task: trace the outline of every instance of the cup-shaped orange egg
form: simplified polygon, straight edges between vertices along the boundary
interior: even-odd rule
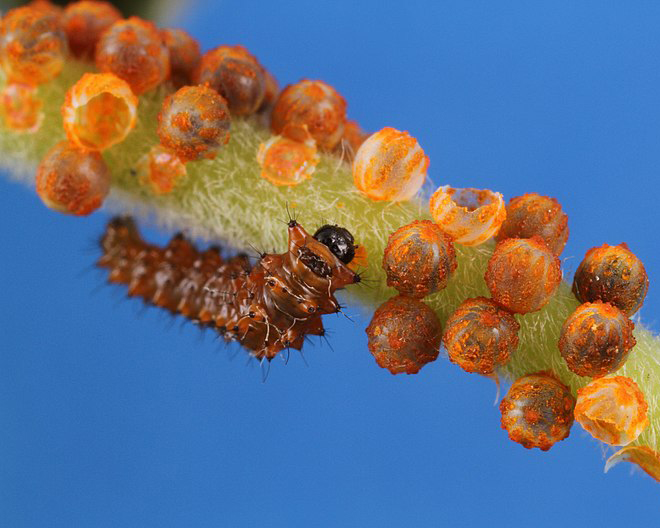
[[[493,191],[469,188],[457,189],[446,185],[436,190],[430,200],[430,210],[433,220],[457,243],[470,246],[482,244],[494,236],[500,228],[506,217],[506,208],[501,194]]]
[[[136,120],[138,100],[127,83],[113,74],[86,74],[68,90],[62,110],[64,128],[69,140],[81,147],[92,150],[103,150],[123,141],[135,125]]]
[[[577,402],[574,413],[576,420],[594,437],[610,445],[622,446],[627,445],[637,439],[649,423],[647,414],[648,406],[643,393],[638,386],[632,379],[622,376],[614,376],[595,379],[587,385],[579,389],[577,393]]]

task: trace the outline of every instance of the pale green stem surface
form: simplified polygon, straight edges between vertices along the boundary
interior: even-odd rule
[[[338,157],[324,155],[312,179],[294,188],[277,187],[261,178],[256,156],[258,146],[269,134],[267,127],[257,119],[233,120],[229,143],[214,160],[187,164],[188,176],[170,195],[156,196],[140,184],[136,172],[138,162],[158,140],[155,132],[158,112],[166,90],[162,88],[140,98],[138,125],[127,140],[103,153],[113,173],[113,192],[107,206],[112,210],[145,216],[168,229],[184,231],[191,236],[224,242],[236,248],[282,251],[286,241],[286,205],[297,215],[302,225],[313,229],[328,221],[349,229],[368,252],[369,262],[364,274],[368,284],[349,287],[349,297],[368,307],[376,306],[396,293],[386,286],[381,261],[388,235],[399,227],[415,219],[428,217],[427,206],[420,203],[390,204],[370,201],[354,188],[349,165]],[[565,281],[552,301],[540,312],[517,317],[521,325],[519,350],[501,374],[511,379],[540,370],[552,370],[574,391],[590,380],[570,373],[559,353],[557,343],[562,323],[578,304]],[[38,133],[26,135],[11,132],[0,122],[0,166],[9,170],[11,177],[33,184],[35,167],[49,148],[64,137],[60,111],[66,90],[91,66],[70,61],[58,79],[40,88],[47,115]],[[660,339],[637,322],[635,333],[637,344],[624,367],[616,373],[633,378],[645,393],[649,405],[651,424],[633,445],[646,445],[660,452]],[[457,246],[458,268],[446,289],[424,299],[438,314],[443,323],[460,302],[470,297],[489,296],[483,277],[486,263],[495,245],[488,243],[474,248]]]

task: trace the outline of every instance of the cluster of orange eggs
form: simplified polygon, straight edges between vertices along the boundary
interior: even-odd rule
[[[263,177],[275,185],[297,185],[311,176],[320,160],[319,150],[351,158],[366,136],[357,123],[346,119],[346,101],[333,87],[321,81],[305,80],[287,87],[281,92],[273,75],[243,46],[220,46],[202,54],[197,41],[181,29],[159,29],[151,22],[135,17],[125,19],[111,4],[101,1],[76,1],[62,9],[42,0],[6,13],[0,25],[0,61],[8,81],[0,96],[0,109],[6,126],[18,133],[38,131],[43,117],[36,87],[58,76],[68,56],[93,63],[99,73],[86,74],[70,88],[62,109],[63,123],[71,149],[76,149],[81,160],[95,152],[99,153],[125,140],[135,126],[139,96],[164,84],[172,93],[165,99],[158,118],[158,137],[160,141],[138,163],[140,179],[156,193],[168,193],[186,173],[186,163],[214,158],[230,137],[231,117],[258,114],[269,122],[275,136],[260,145],[256,157]],[[66,188],[85,181],[85,174],[61,174],[58,178],[51,172],[38,187],[45,202],[61,211],[76,214],[89,214],[89,207],[83,210],[68,206],[55,183],[62,179]],[[46,163],[61,150],[55,148],[44,160],[44,166],[63,168],[63,164]],[[105,169],[97,178],[110,176]]]
[[[440,325],[439,320],[431,333],[417,329],[426,307],[419,299],[443,289],[457,266],[453,244],[476,246],[496,237],[497,243],[483,276],[492,298],[467,298],[448,319],[441,339],[450,360],[469,372],[492,376],[509,361],[518,346],[520,326],[515,317],[542,310],[558,290],[562,277],[559,257],[568,239],[568,218],[556,199],[532,193],[513,198],[506,207],[501,193],[471,188],[459,189],[446,186],[438,188],[428,201],[432,221],[416,221],[400,228],[389,237],[382,263],[389,285],[408,298],[405,304],[393,299],[380,306],[367,329],[369,348],[379,364],[394,373],[415,373],[437,357],[422,347]],[[624,244],[591,249],[576,272],[573,291],[582,304],[565,322],[557,346],[569,369],[578,375],[598,378],[620,369],[635,344],[631,316],[641,306],[649,285],[642,263]],[[624,377],[608,378],[609,388],[625,381],[625,389],[597,390],[598,398],[587,399],[591,384],[578,395],[578,407],[568,388],[551,372],[538,372],[518,379],[501,403],[502,424],[512,439],[527,447],[548,448],[568,435],[574,416],[596,437],[618,446],[634,441],[647,423],[646,408],[643,395],[635,383]],[[364,140],[353,161],[354,185],[372,200],[403,201],[415,196],[424,183],[428,161],[417,141],[406,133],[387,127]]]
[[[0,94],[0,112],[6,126],[19,134],[37,131],[43,118],[36,88],[58,76],[68,56],[94,62],[98,73],[85,73],[68,91],[61,111],[67,139],[51,148],[37,169],[36,192],[51,209],[84,216],[99,208],[110,189],[111,175],[101,153],[126,139],[136,124],[139,96],[166,83],[170,89],[158,116],[158,142],[141,161],[143,180],[155,193],[168,193],[186,173],[186,164],[214,158],[229,141],[232,116],[258,115],[269,121],[273,136],[259,146],[256,156],[263,178],[278,186],[295,186],[309,179],[320,161],[319,152],[333,153],[352,161],[352,177],[358,191],[373,201],[400,202],[415,198],[425,181],[430,161],[416,139],[406,132],[386,127],[367,137],[358,124],[346,118],[346,101],[333,87],[322,81],[305,79],[280,91],[276,80],[257,58],[241,46],[220,46],[202,54],[197,41],[180,29],[161,29],[137,16],[126,19],[106,1],[76,1],[61,9],[43,0],[7,12],[0,23],[0,64],[8,81]],[[515,355],[519,342],[519,318],[545,308],[563,280],[559,257],[568,239],[568,218],[556,199],[532,193],[511,199],[507,206],[501,194],[490,190],[441,186],[429,199],[430,220],[414,221],[391,234],[382,261],[388,284],[400,293],[377,309],[367,331],[370,349],[378,364],[394,373],[415,373],[437,357],[442,343],[451,360],[468,372],[492,376]],[[593,436],[613,445],[626,445],[637,438],[648,422],[645,397],[633,381],[622,376],[606,377],[621,368],[635,344],[631,317],[641,306],[649,286],[644,266],[625,244],[590,249],[575,274],[573,292],[582,304],[565,320],[557,347],[571,372],[593,378],[576,396],[551,372],[535,372],[517,379],[501,403],[502,425],[515,442],[545,450],[568,435],[575,417]],[[444,331],[436,315],[421,299],[445,289],[457,267],[455,245],[476,246],[495,238],[497,243],[483,275],[491,297],[466,298],[448,318]]]
[[[568,239],[568,219],[556,199],[533,194],[516,197],[505,207],[500,194],[485,190],[440,187],[430,199],[430,208],[434,221],[416,221],[400,228],[391,235],[384,252],[383,263],[388,285],[396,289],[400,295],[379,307],[367,330],[369,348],[379,364],[394,373],[415,373],[438,356],[423,348],[432,336],[440,332],[450,360],[466,371],[491,377],[510,360],[518,346],[520,325],[516,318],[544,309],[563,280],[559,257]],[[576,272],[573,290],[581,305],[565,320],[557,347],[568,368],[577,375],[597,378],[579,392],[577,403],[570,391],[552,372],[531,373],[518,379],[501,403],[502,423],[511,439],[525,446],[547,450],[556,442],[566,437],[575,418],[595,437],[613,445],[626,445],[637,438],[648,422],[644,395],[633,381],[626,377],[601,378],[617,371],[624,363],[635,344],[631,316],[640,308],[648,289],[648,280],[643,265],[626,245],[591,248]],[[492,298],[468,298],[449,316],[443,332],[438,320],[430,330],[420,323],[426,307],[421,298],[444,289],[457,266],[454,244],[477,245],[493,237],[498,240],[483,276]],[[379,188],[405,189],[407,180],[398,173],[378,168],[375,173],[384,178]],[[386,166],[389,158],[373,154],[370,163]],[[369,172],[354,163],[354,174],[363,176]],[[376,134],[366,141],[356,157],[357,162],[364,151]]]
[[[443,341],[450,359],[467,371],[490,376],[507,362],[517,347],[519,326],[513,314],[526,314],[540,310],[547,304],[559,286],[562,276],[558,257],[550,248],[560,252],[567,239],[567,216],[555,200],[534,194],[512,199],[507,208],[500,194],[485,190],[441,188],[430,198],[434,221],[417,221],[402,227],[390,236],[383,258],[383,267],[387,276],[387,283],[403,295],[419,298],[444,289],[457,266],[454,244],[475,245],[486,241],[497,234],[499,241],[488,263],[484,278],[491,294],[491,299],[481,297],[466,299],[447,320]],[[549,210],[553,221],[548,221]]]

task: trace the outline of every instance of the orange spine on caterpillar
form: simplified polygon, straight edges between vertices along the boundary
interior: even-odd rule
[[[200,252],[180,235],[175,236],[165,248],[144,243],[131,219],[117,218],[110,222],[101,242],[103,254],[97,265],[110,269],[109,282],[128,284],[129,296],[143,297],[146,301],[205,325],[212,326],[229,341],[236,340],[257,358],[270,360],[284,349],[301,349],[306,335],[324,335],[321,315],[340,312],[340,306],[334,295],[335,290],[360,281],[360,276],[347,267],[355,252],[352,235],[346,229],[336,226],[323,226],[312,236],[293,219],[288,224],[289,243],[287,252],[280,254],[263,254],[253,267],[245,255],[224,260],[215,248]]]

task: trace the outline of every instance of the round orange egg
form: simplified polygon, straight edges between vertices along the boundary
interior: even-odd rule
[[[31,85],[38,85],[49,81],[57,76],[61,72],[67,52],[66,36],[62,28],[59,15],[54,11],[38,7],[25,6],[8,11],[0,21],[0,66],[4,69],[9,82]]]
[[[158,127],[157,131],[161,144],[172,151],[184,162],[205,159],[213,159],[221,148],[229,142],[231,120],[225,99],[214,90],[206,86],[185,86],[165,99],[158,117]]]
[[[497,240],[503,240],[507,238],[530,238],[534,236],[540,236],[545,242],[554,254],[560,256],[567,242],[569,233],[568,224],[568,217],[557,200],[553,198],[544,196],[534,193],[530,193],[511,199],[506,209],[506,218],[497,235]]]
[[[493,254],[489,260],[485,276],[485,280],[494,301],[511,312],[523,314],[539,310],[545,306],[557,290],[561,282],[562,276],[560,261],[550,250],[540,237],[534,237],[530,239],[507,239],[498,243]]]
[[[295,139],[311,136],[321,149],[330,151],[338,144],[342,136],[346,119],[346,103],[343,97],[330,85],[320,80],[305,80],[288,86],[279,94],[271,115],[271,127],[274,133],[283,135]]]
[[[403,201],[411,199],[419,191],[425,180],[429,164],[429,160],[415,138],[411,136],[405,131],[400,131],[390,127],[386,127],[373,134],[361,144],[355,156],[352,169],[354,183],[357,189],[375,201]]]
[[[176,87],[181,87],[192,83],[193,73],[200,63],[201,57],[201,53],[199,43],[188,33],[181,29],[176,29],[169,28],[160,30],[161,36],[169,52],[171,73],[171,79]]]
[[[559,380],[552,374],[547,372],[540,372],[524,376],[515,381],[500,404],[502,428],[508,432],[510,439],[529,449],[535,447],[545,451],[549,450],[555,443],[568,437],[574,419],[573,414],[575,401],[568,387]]]
[[[613,373],[623,365],[636,342],[633,336],[634,323],[629,319],[616,307],[608,303],[597,302],[591,303],[587,302],[581,305],[567,318],[562,327],[558,345],[561,354],[570,370],[579,376],[600,377]]]
[[[257,154],[257,161],[261,167],[261,177],[278,186],[295,186],[310,178],[320,160],[316,146],[314,142],[298,142],[282,136],[273,136],[265,142],[260,144]]]
[[[69,3],[65,8],[62,18],[62,24],[67,36],[70,50],[74,56],[82,58],[93,58],[96,46],[102,33],[113,24],[122,18],[121,14],[110,2],[92,0],[92,1],[83,0]]]
[[[163,82],[170,75],[170,64],[169,51],[163,42],[159,32],[154,24],[138,17],[131,17],[126,20],[119,20],[103,32],[96,47],[95,58],[96,65],[101,72],[112,73],[124,80],[130,85],[135,94],[139,95],[154,88]]]
[[[449,318],[446,323],[443,338],[443,342],[448,352],[449,359],[468,372],[490,375],[498,368],[506,364],[517,347],[519,342],[518,333],[520,326],[512,314],[498,306],[493,300],[482,297],[465,300]]]
[[[366,330],[369,349],[379,366],[387,369],[393,374],[405,373],[410,374],[415,374],[426,364],[438,358],[441,340],[442,330],[441,324],[433,310],[419,300],[403,296],[397,296],[382,304],[375,312],[371,321]]]
[[[384,254],[382,264],[387,276],[387,285],[395,288],[402,294],[420,298],[443,289],[447,286],[448,280],[457,267],[456,257],[452,240],[437,227],[434,223],[427,220],[413,222],[398,229],[390,235]]]
[[[260,107],[264,99],[266,91],[266,82],[262,67],[254,56],[242,46],[220,46],[205,53],[194,75],[195,83],[207,85],[215,90],[226,99],[229,109],[233,115],[247,115],[255,113]]]
[[[649,280],[642,261],[624,244],[613,246],[606,244],[589,250],[580,264],[575,274],[573,285],[573,292],[580,302],[595,301],[608,302],[616,306],[627,316],[631,316],[639,310],[643,303],[649,287]]]
[[[43,202],[50,208],[60,212],[75,215],[88,215],[101,206],[110,189],[110,171],[99,153],[83,149],[66,141],[62,141],[50,150],[38,166],[36,178],[36,190]]]

